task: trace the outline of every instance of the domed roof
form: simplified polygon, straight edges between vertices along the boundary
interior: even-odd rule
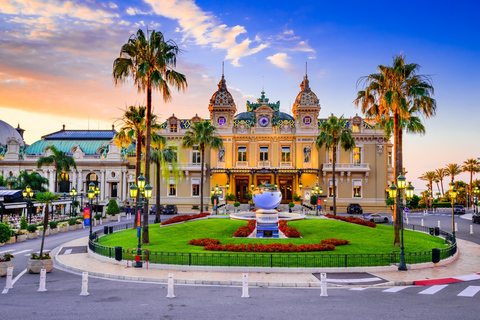
[[[253,118],[254,120],[254,112],[243,112],[235,115],[234,119],[237,120],[251,120]]]
[[[7,141],[8,138],[13,137],[19,140],[23,146],[24,142],[23,139],[17,131],[17,130],[7,123],[1,120],[0,121],[0,144],[5,145],[6,145]]]
[[[218,89],[212,96],[210,100],[210,107],[232,107],[236,108],[234,101],[232,96],[227,89],[225,79],[223,74],[222,77],[218,85]]]
[[[279,120],[295,120],[292,116],[288,114],[283,112],[279,112],[278,119]]]
[[[300,107],[312,108],[320,108],[319,104],[319,100],[315,93],[310,89],[309,85],[309,81],[307,75],[305,75],[304,79],[300,85],[301,90],[297,96],[293,105],[292,110],[292,111],[295,117],[297,113],[297,109]]]

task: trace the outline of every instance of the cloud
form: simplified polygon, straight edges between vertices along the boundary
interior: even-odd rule
[[[296,51],[307,52],[311,52],[315,53],[316,52],[312,47],[308,45],[308,41],[300,41],[300,42],[296,44],[293,48],[290,49],[290,51]]]
[[[184,35],[184,40],[192,39],[197,45],[210,46],[216,49],[222,49],[227,51],[226,59],[231,61],[232,65],[236,66],[240,66],[239,59],[257,53],[269,46],[266,44],[259,43],[255,46],[251,46],[253,42],[259,42],[250,40],[248,37],[239,42],[237,41],[237,37],[248,32],[245,28],[239,25],[232,27],[220,23],[217,17],[210,13],[204,11],[200,8],[191,0],[145,0],[146,3],[150,4],[154,12],[159,15],[172,19],[177,20],[180,26],[180,30]]]
[[[273,64],[278,67],[287,71],[293,70],[293,66],[287,61],[291,59],[286,53],[278,53],[274,55],[266,58]]]
[[[147,15],[152,14],[148,12],[144,12],[137,8],[135,8],[129,7],[128,9],[127,7],[126,13],[131,16],[140,15]]]
[[[294,35],[294,31],[292,30],[287,30],[282,33],[285,35]]]

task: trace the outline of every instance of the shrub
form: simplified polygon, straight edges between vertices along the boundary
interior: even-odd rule
[[[115,199],[110,199],[108,204],[107,207],[106,214],[109,215],[114,215],[120,213],[121,211]]]
[[[237,245],[233,244],[221,245],[223,244],[210,244],[205,246],[203,250],[220,251],[249,252],[265,252],[270,253],[293,252],[298,252],[321,251],[333,251],[335,248],[335,246],[331,244],[304,244],[300,245],[277,243],[267,244],[255,243],[251,243],[246,245],[242,244]]]
[[[76,224],[76,219],[74,218],[70,218],[72,219],[68,219],[68,225],[70,225],[71,226]]]
[[[295,193],[293,196],[293,200],[297,202],[301,201],[302,200],[301,196]]]
[[[100,214],[95,214],[94,217],[95,220],[100,220],[102,217],[102,215]]]
[[[12,253],[7,252],[3,254],[0,254],[0,262],[7,262],[12,260],[10,259],[15,257],[11,254]]]
[[[219,196],[217,195],[211,195],[211,202],[212,206],[214,203],[214,199],[217,199],[217,207],[219,204]]]
[[[235,201],[236,198],[234,194],[230,193],[227,193],[226,196],[227,201]]]
[[[29,233],[33,233],[36,232],[37,228],[37,226],[32,224],[33,225],[28,225],[26,228]]]
[[[316,205],[317,203],[317,196],[315,195],[311,195],[310,200],[310,204],[312,205]]]
[[[350,241],[346,240],[331,238],[329,239],[320,240],[322,244],[331,244],[335,246],[337,246],[346,245],[350,243]]]
[[[20,229],[22,229],[22,230],[27,228],[28,224],[26,219],[24,215],[22,215],[20,222]]]
[[[296,205],[292,202],[290,202],[288,205],[288,207],[292,208]]]
[[[58,224],[58,222],[56,221],[51,221],[48,223],[50,227],[50,229],[54,229],[57,228]]]
[[[234,207],[239,207],[240,206],[240,202],[236,201],[238,202],[234,202],[233,206],[234,204]]]
[[[43,253],[41,257],[38,253],[32,252],[30,258],[30,259],[35,260],[46,260],[51,259],[51,255],[50,257],[49,253]]]
[[[0,243],[4,243],[10,240],[12,233],[10,226],[4,223],[0,223]]]
[[[249,220],[247,224],[247,226],[243,226],[237,229],[234,234],[234,237],[247,237],[255,230],[256,226],[256,220]]]

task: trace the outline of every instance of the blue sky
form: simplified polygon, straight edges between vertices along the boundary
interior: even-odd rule
[[[224,60],[227,84],[235,99],[239,111],[246,110],[245,103],[258,98],[263,86],[270,101],[280,101],[282,110],[288,113],[298,92],[307,61],[310,86],[320,98],[322,118],[332,113],[349,117],[361,112],[353,106],[358,78],[376,71],[377,65],[391,63],[393,55],[404,53],[408,61],[421,64],[421,73],[432,76],[438,106],[437,117],[424,121],[428,132],[425,136],[405,136],[405,165],[416,187],[423,190],[425,184],[414,179],[424,172],[453,162],[462,163],[465,159],[480,157],[476,141],[480,138],[478,122],[480,94],[480,40],[479,5],[473,1],[442,2],[434,1],[405,1],[401,2],[375,1],[314,1],[308,2],[276,1],[203,1],[184,0],[106,1],[0,0],[0,118],[15,126],[19,122],[26,131],[26,141],[32,143],[43,135],[60,129],[63,123],[70,129],[89,128],[108,128],[121,114],[126,105],[145,103],[145,96],[137,94],[130,84],[115,87],[111,78],[112,63],[129,36],[141,27],[162,31],[168,39],[174,39],[183,50],[176,68],[187,76],[189,87],[185,93],[175,93],[173,102],[166,106],[158,95],[154,96],[155,111],[162,118],[170,116],[173,110],[177,116],[189,118],[196,114],[208,118],[208,100],[216,89]]]

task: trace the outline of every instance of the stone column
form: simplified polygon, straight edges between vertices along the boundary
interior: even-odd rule
[[[48,169],[49,175],[49,189],[51,192],[55,192],[55,177],[54,179],[55,170],[53,169]]]
[[[82,192],[80,191],[84,188],[83,187],[82,170],[81,169],[77,170],[78,172],[78,184],[77,184],[79,189],[78,192]]]
[[[127,198],[127,170],[123,169],[122,172],[122,201],[125,201]]]
[[[105,169],[101,169],[100,172],[100,199],[98,200],[104,200],[105,196]]]
[[[77,175],[76,170],[71,170],[72,182],[72,188],[75,188],[78,192],[77,181]]]

